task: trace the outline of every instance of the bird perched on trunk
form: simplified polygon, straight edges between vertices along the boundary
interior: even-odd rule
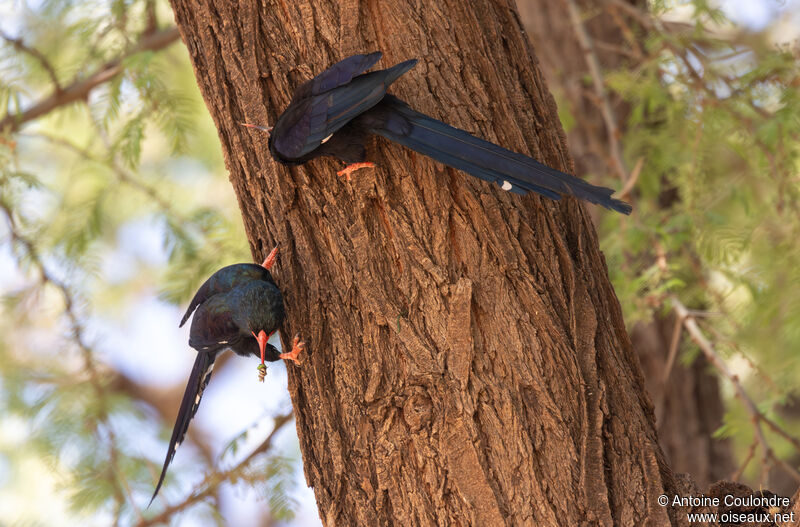
[[[209,381],[215,360],[219,353],[229,348],[238,355],[260,357],[259,378],[262,382],[266,371],[264,360],[273,362],[283,358],[299,363],[298,356],[305,348],[298,335],[294,338],[292,352],[281,353],[267,341],[279,327],[285,316],[282,296],[269,271],[275,260],[278,250],[276,246],[261,265],[251,264],[234,264],[218,270],[197,291],[181,321],[181,327],[195,311],[190,330],[189,345],[198,351],[179,410],[160,477],[150,503],[156,496],[164,480],[168,467],[187,431],[190,421],[197,411],[204,390]]]
[[[628,215],[632,209],[627,203],[611,198],[613,190],[592,185],[580,179],[549,167],[527,156],[507,150],[414,110],[401,100],[386,93],[389,86],[416,64],[416,60],[406,61],[387,69],[364,73],[382,57],[380,52],[350,56],[335,64],[298,88],[289,105],[272,127],[241,123],[246,126],[270,132],[269,147],[272,156],[281,163],[292,165],[302,164],[319,156],[333,156],[349,165],[338,174],[349,177],[351,171],[375,165],[366,161],[365,143],[369,134],[376,134],[486,181],[495,183],[505,190],[521,194],[532,192],[557,200],[563,195],[570,195]]]

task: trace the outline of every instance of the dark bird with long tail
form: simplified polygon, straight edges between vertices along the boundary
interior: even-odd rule
[[[299,364],[298,356],[305,348],[298,335],[294,338],[292,352],[282,353],[268,342],[269,338],[280,326],[285,316],[282,296],[269,271],[276,258],[279,249],[275,248],[261,265],[251,264],[234,264],[218,270],[197,291],[181,321],[182,327],[194,311],[190,332],[189,345],[198,352],[185,390],[160,476],[150,503],[154,500],[162,485],[169,466],[188,429],[190,422],[197,410],[204,390],[210,379],[215,360],[222,351],[230,349],[238,355],[260,357],[259,378],[262,382],[266,371],[264,360],[273,362],[283,358]]]
[[[527,156],[513,152],[418,112],[401,100],[387,93],[389,86],[416,64],[417,60],[408,60],[387,69],[364,73],[382,57],[381,52],[350,56],[335,64],[298,88],[288,106],[272,127],[241,123],[245,126],[269,132],[269,148],[273,157],[283,164],[298,165],[320,156],[332,156],[349,164],[339,175],[348,177],[352,171],[375,165],[366,161],[365,143],[369,135],[377,134],[452,167],[499,186],[505,190],[521,194],[534,192],[557,201],[563,195],[570,195],[627,215],[633,210],[629,204],[611,197],[614,190],[589,184],[583,180],[547,166]]]

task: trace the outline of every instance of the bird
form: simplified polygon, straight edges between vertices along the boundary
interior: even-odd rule
[[[216,357],[224,350],[230,349],[239,356],[260,356],[259,378],[262,382],[266,371],[265,360],[273,362],[283,358],[299,364],[298,356],[305,350],[305,343],[301,341],[299,335],[294,337],[291,352],[282,353],[268,342],[269,338],[279,327],[285,317],[282,295],[269,271],[277,258],[278,250],[276,246],[261,265],[246,263],[230,265],[217,270],[197,291],[180,323],[181,328],[194,312],[190,329],[189,345],[198,352],[186,387],[158,482],[150,502],[151,505],[162,485],[171,462],[188,429],[189,424],[197,410],[204,390],[209,382]]]
[[[370,135],[378,135],[454,168],[518,194],[536,193],[557,201],[563,195],[570,195],[624,214],[630,214],[632,208],[628,203],[612,198],[614,190],[589,184],[584,180],[549,167],[528,156],[511,151],[414,110],[405,102],[386,92],[390,85],[416,65],[417,59],[408,60],[386,69],[364,73],[379,61],[383,53],[377,52],[354,55],[340,61],[300,86],[294,93],[288,106],[271,127],[241,121],[241,125],[267,132],[269,136],[268,145],[271,155],[282,164],[299,165],[321,156],[331,156],[345,162],[347,166],[337,174],[350,180],[350,173],[361,168],[374,167],[373,163],[366,161],[365,143]]]

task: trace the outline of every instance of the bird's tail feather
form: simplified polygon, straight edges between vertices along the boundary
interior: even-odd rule
[[[189,424],[197,410],[204,390],[210,379],[217,353],[199,352],[195,360],[179,410],[161,473],[155,490],[148,506],[152,503],[159,491],[164,481],[167,469],[173,458],[177,449],[182,442],[188,429]]]
[[[400,77],[417,64],[418,60],[416,59],[410,59],[383,70],[379,70],[379,73],[382,73],[386,75],[385,84],[388,86],[395,82]]]
[[[388,94],[380,104],[380,110],[374,114],[375,120],[367,124],[373,132],[443,163],[490,182],[494,182],[504,189],[523,194],[532,191],[556,200],[563,194],[570,195],[628,215],[632,209],[630,205],[622,201],[611,198],[614,190],[592,185],[587,182],[544,165],[529,157],[503,148],[413,110],[399,99]]]

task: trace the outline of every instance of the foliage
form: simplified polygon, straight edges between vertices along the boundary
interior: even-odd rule
[[[613,281],[629,325],[648,319],[657,310],[670,310],[670,294],[698,310],[697,320],[722,356],[740,365],[749,390],[767,416],[775,417],[775,409],[796,397],[800,342],[800,182],[797,174],[800,151],[800,98],[796,87],[800,84],[799,49],[771,43],[769,32],[753,33],[727,23],[721,11],[695,1],[693,14],[683,25],[659,22],[674,5],[670,2],[654,2],[650,14],[633,15],[633,34],[643,35],[644,47],[631,41],[633,68],[608,73],[605,79],[608,88],[630,105],[630,115],[622,142],[628,164],[644,159],[643,168],[635,187],[635,212],[629,219],[607,214],[602,220],[603,243]],[[754,440],[749,414],[738,409],[729,414],[722,434],[733,436],[744,448]],[[780,438],[773,447],[787,456],[793,448]],[[790,428],[800,431],[796,422]]]
[[[3,295],[0,347],[0,466],[13,476],[1,482],[22,506],[0,507],[0,523],[41,522],[52,524],[55,509],[64,524],[139,524],[159,511],[163,502],[157,501],[149,511],[142,510],[152,491],[166,444],[154,444],[146,457],[139,445],[145,432],[155,436],[152,410],[138,402],[137,391],[120,389],[134,382],[108,358],[114,352],[104,340],[104,319],[125,315],[129,306],[151,290],[170,303],[185,304],[202,281],[221,265],[251,260],[236,204],[225,174],[214,129],[199,95],[183,45],[132,54],[137,42],[156,32],[170,30],[157,22],[173,19],[167,3],[149,0],[108,0],[88,2],[45,1],[12,9],[9,16],[0,16],[0,120],[13,116],[105,68],[121,56],[121,73],[92,89],[85,100],[56,106],[45,115],[0,134],[0,276]],[[290,518],[293,504],[285,455],[268,452],[216,481],[200,502],[216,501],[216,487],[239,477],[253,486],[260,468],[265,472],[257,486],[267,485],[262,497],[275,518]],[[115,270],[120,251],[132,251],[120,241],[131,228],[160,233],[167,261],[143,255]],[[50,506],[24,505],[25,498],[43,487]],[[33,492],[20,475],[29,470],[43,477]],[[187,468],[178,462],[172,468],[165,491],[172,497],[169,487]],[[193,503],[195,510],[222,525],[230,522]],[[213,474],[216,462],[199,458],[193,464]],[[163,428],[171,427],[173,414],[164,416]]]

